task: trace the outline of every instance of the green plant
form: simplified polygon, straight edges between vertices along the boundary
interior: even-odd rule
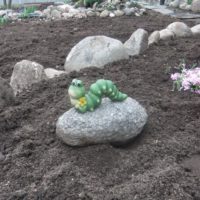
[[[191,5],[193,0],[187,0],[187,4],[190,5]]]
[[[109,11],[111,11],[115,10],[115,6],[111,3],[109,3],[106,5],[106,9]]]
[[[137,1],[133,1],[129,4],[129,8],[136,7],[137,8],[141,8],[141,7]]]
[[[34,6],[30,7],[24,8],[24,10],[21,15],[21,18],[26,18],[30,17],[30,14],[34,12],[35,10],[36,12],[36,8],[37,7]]]
[[[9,21],[3,17],[0,17],[0,26],[5,24]]]

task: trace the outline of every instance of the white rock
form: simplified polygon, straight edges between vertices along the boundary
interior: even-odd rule
[[[185,10],[186,10],[186,8],[188,4],[185,2],[181,4],[180,4],[179,8]]]
[[[141,15],[141,14],[136,12],[135,15],[135,16],[140,17]]]
[[[191,9],[193,12],[200,12],[200,0],[193,0],[192,2]]]
[[[191,5],[187,5],[185,9],[186,10],[190,11],[192,6]]]
[[[191,30],[187,25],[182,22],[176,22],[169,24],[167,27],[167,29],[172,31],[175,35],[177,37],[188,37],[192,36],[192,34]]]
[[[100,17],[108,17],[110,13],[108,10],[105,10],[100,13]]]
[[[46,68],[44,71],[47,77],[47,78],[51,79],[52,78],[57,77],[67,72],[59,70],[56,70],[52,68]]]
[[[11,78],[10,84],[14,91],[15,95],[18,93],[22,92],[24,89],[28,89],[33,83],[41,82],[40,81],[47,78],[44,72],[44,70],[43,66],[35,62],[30,61],[26,60],[23,60],[15,64]]]
[[[124,14],[125,13],[121,10],[115,10],[114,13],[116,16],[123,16]]]
[[[69,14],[70,13],[74,15],[78,14],[79,13],[81,12],[77,9],[72,8],[72,9],[69,10]]]
[[[78,112],[73,108],[66,112],[61,116],[59,118],[56,125],[56,133],[59,138],[64,142],[69,145],[74,146],[83,146],[91,144],[106,143],[122,143],[126,142],[131,139],[135,138],[142,130],[147,121],[147,114],[145,109],[134,99],[128,98],[124,101],[120,102],[111,102],[109,99],[105,98],[99,108],[98,108],[92,112],[87,112],[83,114]]]
[[[178,8],[182,1],[180,0],[175,0],[168,5],[175,8]]]
[[[132,56],[141,54],[142,53],[148,48],[148,35],[147,31],[146,31],[143,29],[137,29],[131,36],[124,44],[125,48],[127,49],[127,53]]]
[[[100,16],[100,12],[96,11],[98,12],[94,12],[96,13],[96,16]]]
[[[51,18],[51,10],[49,9],[44,9],[43,12],[44,16],[48,17],[46,18]]]
[[[6,16],[10,19],[13,20],[18,20],[21,15],[20,13],[12,12],[14,13],[10,13]]]
[[[61,19],[61,12],[57,10],[52,10],[51,13],[51,17],[54,19]]]
[[[87,18],[87,17],[86,13],[78,13],[73,16],[76,18],[80,18],[78,19],[86,18]]]
[[[199,35],[200,37],[200,24],[197,25],[192,27],[191,30],[194,36],[198,36]]]
[[[123,9],[123,10],[125,14],[125,15],[129,16],[133,14],[135,11],[134,9],[130,8],[127,8]]]
[[[139,11],[140,14],[142,15],[146,13],[147,12],[145,8],[141,8]]]
[[[96,16],[96,13],[92,11],[87,11],[87,16],[92,17],[92,16]]]
[[[167,29],[162,29],[164,30],[159,31],[160,35],[160,39],[163,40],[168,40],[173,39],[175,35],[174,34],[171,30]]]
[[[71,11],[70,10],[70,9],[74,9],[73,6],[66,4],[62,5],[57,6],[57,10],[64,13],[67,12]]]
[[[0,10],[0,17],[2,17],[7,14],[7,11],[5,10]]]
[[[109,15],[111,17],[115,17],[115,14],[111,12]]]
[[[78,71],[83,68],[90,67],[98,67],[100,68],[109,63],[119,60],[124,59],[128,59],[129,57],[122,43],[118,40],[104,36],[89,36],[80,41],[77,45],[74,46],[68,55],[66,59],[65,66],[64,66],[66,71],[68,72],[73,71],[73,70]]]
[[[153,43],[158,43],[158,42],[160,39],[160,35],[159,31],[155,31],[149,36],[148,41],[148,45],[155,44]]]
[[[65,19],[72,18],[74,15],[71,13],[62,13],[62,17]]]

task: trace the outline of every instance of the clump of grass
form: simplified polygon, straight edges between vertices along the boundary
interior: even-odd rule
[[[0,26],[4,25],[9,21],[3,17],[0,17]]]
[[[129,6],[131,8],[132,7],[141,8],[141,7],[137,1],[132,1]]]
[[[22,14],[21,13],[21,18],[29,18],[31,13],[34,13],[32,12],[36,11],[36,7],[34,6],[30,7],[24,8],[24,10]]]

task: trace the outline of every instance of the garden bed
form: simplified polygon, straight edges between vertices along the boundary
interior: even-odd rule
[[[81,199],[90,200],[137,200],[148,199],[157,200],[168,199],[181,200],[200,199],[200,133],[200,96],[195,93],[172,91],[172,81],[169,74],[176,70],[172,68],[178,65],[180,59],[185,59],[187,63],[195,63],[200,61],[200,42],[198,38],[179,38],[172,41],[162,42],[149,48],[143,55],[107,65],[104,69],[90,68],[36,84],[28,91],[21,94],[14,105],[4,108],[0,113],[0,199],[4,200],[11,199],[53,199],[62,200],[66,199],[73,200]],[[55,135],[55,124],[59,116],[71,107],[67,93],[68,85],[74,77],[81,79],[88,86],[97,79],[104,78],[113,80],[121,90],[141,103],[147,110],[149,116],[148,123],[140,137],[123,147],[114,147],[108,144],[77,148],[70,147],[64,144]],[[50,67],[62,70],[67,55],[73,46],[86,36],[97,35],[107,35],[125,42],[137,28],[143,28],[149,32],[162,29],[175,20],[149,11],[148,15],[139,17],[101,18],[95,17],[84,19],[72,19],[65,21],[45,22],[20,22],[0,27],[0,75],[9,81],[15,63],[24,59],[35,61],[41,64],[46,68]],[[193,21],[188,23],[189,27],[194,25]]]

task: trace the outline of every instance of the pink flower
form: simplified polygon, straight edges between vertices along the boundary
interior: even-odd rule
[[[171,75],[171,79],[174,81],[178,80],[179,78],[180,80],[181,74],[179,73],[175,73]]]

